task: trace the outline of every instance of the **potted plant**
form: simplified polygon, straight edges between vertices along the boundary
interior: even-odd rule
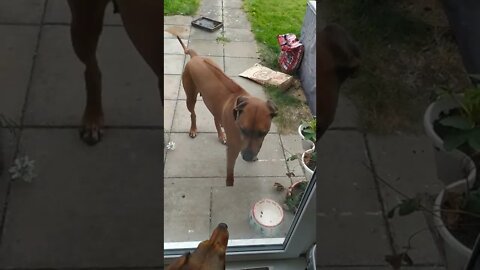
[[[463,269],[472,253],[472,248],[480,231],[480,177],[478,173],[480,166],[480,91],[479,87],[466,90],[463,95],[456,95],[449,91],[445,93],[457,105],[445,106],[450,108],[445,110],[433,124],[433,129],[442,138],[442,149],[446,151],[459,151],[468,157],[473,166],[470,166],[466,177],[457,179],[454,183],[448,185],[436,198],[431,212],[425,205],[424,195],[406,199],[392,209],[388,214],[389,219],[393,217],[397,208],[399,215],[407,215],[418,210],[429,212],[433,218],[433,228],[436,234],[442,241],[442,249],[445,255],[447,269]],[[400,256],[387,258],[397,266],[402,259],[409,258],[405,251]]]
[[[463,95],[453,93],[451,90],[444,90],[436,101],[431,104],[427,109],[424,115],[424,125],[426,134],[431,140],[433,144],[438,178],[447,185],[459,179],[465,178],[469,167],[472,167],[474,162],[466,151],[470,151],[467,149],[459,149],[468,141],[470,145],[477,146],[480,144],[480,90],[477,86],[476,88],[467,89]],[[444,139],[449,140],[446,144]]]
[[[289,188],[288,187],[284,204],[287,210],[291,211],[294,215],[297,211],[297,210],[307,186],[308,186],[308,182],[303,180],[294,182]]]
[[[316,166],[316,154],[317,154],[314,148],[312,149],[306,150],[306,151],[302,153],[301,159],[300,161],[304,170],[305,176],[308,182],[309,181],[310,181],[313,175],[313,171],[315,170]]]
[[[316,119],[315,117],[308,121],[302,121],[298,128],[298,132],[300,136],[302,139],[302,147],[305,151],[312,148],[312,144],[309,142],[316,142]],[[313,143],[313,148],[315,146]]]

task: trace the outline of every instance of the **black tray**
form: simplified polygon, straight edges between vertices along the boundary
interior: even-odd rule
[[[223,24],[222,22],[216,21],[212,19],[205,17],[201,17],[191,22],[192,25],[199,28],[212,32],[218,30]]]

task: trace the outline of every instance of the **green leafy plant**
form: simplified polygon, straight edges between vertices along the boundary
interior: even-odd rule
[[[295,214],[297,210],[307,186],[308,186],[308,182],[306,181],[302,181],[296,183],[290,187],[287,193],[285,201],[285,204],[288,210]]]
[[[302,133],[304,135],[305,139],[310,140],[314,142],[316,142],[316,118],[314,118],[308,121],[302,121],[303,126]]]
[[[449,115],[439,120],[438,123],[446,128],[444,132],[444,148],[449,151],[463,146],[467,147],[476,152],[480,152],[480,88],[478,87],[467,89],[462,96],[457,95],[450,90],[444,89],[441,91],[440,98],[450,97],[457,102],[460,108],[457,113]]]

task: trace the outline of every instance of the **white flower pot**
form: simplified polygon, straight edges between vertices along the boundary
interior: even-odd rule
[[[305,176],[307,181],[310,181],[313,175],[313,170],[312,170],[306,165],[304,161],[304,157],[306,153],[310,153],[316,150],[314,149],[309,149],[302,153],[301,159],[300,161],[304,170]]]
[[[464,179],[453,183],[448,186],[438,195],[436,199],[433,208],[433,212],[436,214],[433,218],[433,222],[438,233],[442,239],[446,258],[446,269],[451,270],[463,270],[467,263],[473,251],[464,245],[454,237],[446,227],[441,217],[441,211],[440,211],[443,200],[445,190],[466,190],[466,180]],[[472,181],[471,183],[469,178],[470,185],[474,182]]]
[[[465,154],[457,149],[450,151],[445,150],[443,146],[444,142],[436,133],[433,128],[433,124],[440,116],[442,112],[447,112],[452,109],[458,108],[459,106],[454,100],[445,98],[434,102],[426,109],[424,116],[424,128],[427,135],[433,143],[435,159],[437,170],[437,176],[446,186],[458,180],[466,177],[467,168],[474,167],[473,161]]]
[[[302,133],[302,131],[305,127],[304,123],[298,126],[298,133],[300,136],[302,140],[302,147],[304,151],[315,148],[315,143],[313,141],[305,139],[305,137]]]

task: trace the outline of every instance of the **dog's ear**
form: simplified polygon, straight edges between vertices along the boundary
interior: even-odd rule
[[[268,108],[269,108],[271,113],[270,115],[272,118],[276,116],[277,114],[278,109],[274,102],[270,100],[268,100],[267,103]]]
[[[237,119],[240,114],[243,110],[246,105],[247,105],[248,97],[242,96],[238,96],[235,102],[235,106],[233,110],[233,115],[235,120]]]

